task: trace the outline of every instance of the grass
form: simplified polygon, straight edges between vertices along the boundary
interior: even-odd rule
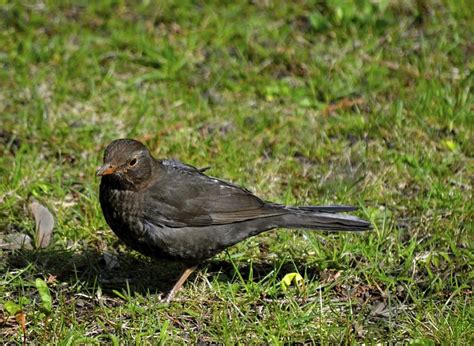
[[[56,220],[52,244],[44,250],[0,250],[0,341],[22,344],[24,332],[8,307],[12,303],[19,307],[25,320],[26,341],[37,343],[273,343],[342,343],[409,342],[413,344],[473,344],[473,221],[472,184],[474,176],[473,105],[472,87],[474,16],[468,1],[387,1],[269,2],[138,2],[109,0],[97,2],[1,1],[0,42],[0,151],[0,237],[10,233],[35,234],[34,220],[27,206],[33,197],[51,209]],[[160,301],[177,276],[177,268],[154,262],[126,249],[108,229],[98,205],[98,180],[93,176],[107,142],[125,136],[144,140],[156,157],[175,157],[199,167],[212,166],[208,173],[247,187],[265,199],[291,204],[351,204],[361,206],[359,215],[374,222],[374,231],[366,234],[346,234],[277,230],[247,240],[205,263],[168,307]],[[305,290],[282,290],[280,282],[286,274],[297,272],[304,278]],[[47,307],[35,282],[38,277],[47,283],[53,306]],[[119,260],[112,266],[105,257]]]

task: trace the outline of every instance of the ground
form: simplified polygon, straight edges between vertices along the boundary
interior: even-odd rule
[[[410,342],[416,344],[473,344],[474,338],[472,294],[473,288],[473,211],[472,194],[474,163],[472,74],[474,49],[473,10],[468,1],[445,0],[326,2],[247,1],[235,2],[168,1],[164,2],[111,0],[97,2],[1,1],[0,18],[0,288],[0,340],[13,343],[211,343],[341,343]],[[279,230],[252,237],[203,264],[169,306],[160,301],[179,274],[179,267],[152,261],[124,247],[109,229],[100,210],[95,169],[100,164],[104,147],[113,139],[131,136],[146,143],[156,157],[176,158],[199,167],[211,166],[206,173],[243,185],[265,199],[288,204],[348,204],[360,207],[357,215],[373,222],[374,230],[367,233],[337,233]],[[12,251],[8,238],[26,234],[34,239],[37,229],[29,205],[34,200],[47,207],[55,217],[52,241],[40,249],[33,246]],[[298,272],[304,284],[281,285],[284,276]]]

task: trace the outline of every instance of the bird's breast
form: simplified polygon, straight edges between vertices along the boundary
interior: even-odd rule
[[[144,230],[144,226],[141,221],[142,205],[141,195],[131,191],[107,188],[101,186],[100,197],[100,202],[106,221],[113,231],[124,241],[133,247],[132,242],[136,242],[143,234]]]

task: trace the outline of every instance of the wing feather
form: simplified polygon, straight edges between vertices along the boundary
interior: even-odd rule
[[[157,178],[151,187],[144,191],[146,210],[144,214],[152,222],[157,225],[164,225],[170,227],[205,226],[233,223],[262,217],[266,217],[288,213],[285,209],[269,205],[247,190],[230,183],[206,175],[194,167],[180,163],[174,159],[171,163],[161,161],[157,173]]]

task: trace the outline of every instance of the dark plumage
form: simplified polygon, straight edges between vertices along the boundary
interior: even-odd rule
[[[106,221],[119,238],[132,248],[146,255],[159,259],[170,259],[184,262],[189,268],[167,297],[169,301],[198,263],[247,238],[276,227],[316,229],[334,231],[363,231],[371,228],[369,223],[354,216],[337,214],[357,209],[349,206],[319,206],[291,207],[264,201],[257,197],[247,190],[224,181],[205,175],[203,171],[175,160],[155,160],[143,143],[130,139],[118,139],[109,144],[105,150],[103,166],[97,171],[97,175],[102,176],[100,187],[100,202]]]

